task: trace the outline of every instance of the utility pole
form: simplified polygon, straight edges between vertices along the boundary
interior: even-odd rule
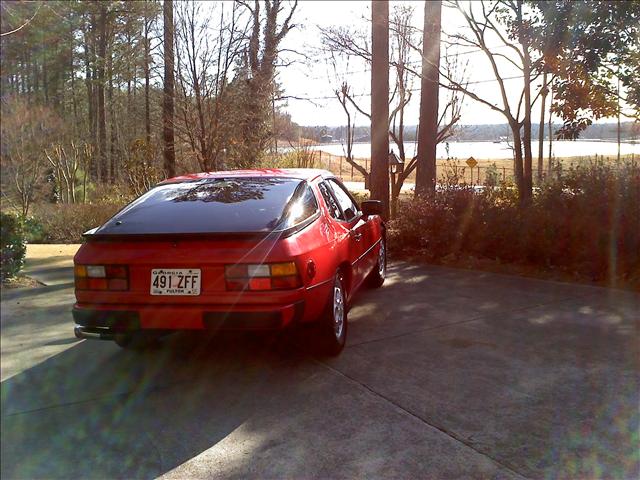
[[[425,1],[421,87],[416,178],[416,195],[434,194],[436,183],[436,151],[438,128],[438,105],[441,19],[441,1]]]
[[[175,176],[175,152],[174,129],[174,43],[173,0],[164,0],[163,6],[164,28],[164,91],[163,114],[164,165],[165,175],[170,178]]]
[[[383,201],[383,218],[389,218],[389,169],[388,165],[389,143],[389,106],[388,102],[389,94],[389,5],[387,0],[372,0],[372,64],[371,87],[371,169],[369,185],[372,199]]]

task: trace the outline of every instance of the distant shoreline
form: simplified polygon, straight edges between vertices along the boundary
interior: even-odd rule
[[[617,139],[587,139],[565,140],[554,140],[554,142],[573,142],[578,143],[582,142],[597,143],[617,143]],[[503,143],[508,144],[508,141],[494,140],[452,140],[447,143]],[[339,145],[343,145],[343,143],[338,141],[332,142],[304,144],[308,147],[317,147]],[[636,138],[630,139],[621,139],[621,144],[635,145],[640,143],[640,139]],[[358,141],[353,143],[353,145],[363,145],[370,144],[370,141]],[[418,142],[416,141],[404,141],[405,145],[412,145]],[[543,141],[548,143],[548,138]],[[537,144],[537,140],[531,142]]]

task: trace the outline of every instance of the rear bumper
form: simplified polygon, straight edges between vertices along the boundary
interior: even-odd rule
[[[304,316],[305,302],[299,301],[285,306],[252,306],[236,307],[224,310],[217,306],[168,306],[164,307],[97,305],[75,305],[72,312],[75,323],[74,334],[79,338],[113,339],[116,334],[147,330],[175,331],[180,330],[277,330],[299,323]]]

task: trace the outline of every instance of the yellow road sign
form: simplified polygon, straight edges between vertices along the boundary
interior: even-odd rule
[[[476,166],[478,162],[471,156],[468,160],[467,158],[466,164],[471,168],[477,167]]]

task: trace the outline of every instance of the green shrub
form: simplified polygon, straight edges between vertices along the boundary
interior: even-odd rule
[[[101,225],[115,214],[124,205],[116,203],[102,203],[98,204],[42,204],[34,206],[34,221],[41,225],[44,233],[41,242],[46,243],[78,243],[82,241],[82,234],[88,230]]]
[[[394,248],[419,250],[427,260],[437,261],[450,255],[469,255],[512,263],[535,265],[542,268],[557,267],[597,280],[612,279],[640,279],[640,168],[637,163],[628,163],[618,167],[596,163],[572,168],[547,180],[536,191],[531,205],[525,208],[518,204],[515,190],[509,187],[487,188],[479,193],[468,187],[451,187],[438,191],[433,197],[401,202],[397,216],[390,224],[389,234]]]
[[[37,217],[30,216],[23,221],[23,225],[24,233],[27,243],[46,243],[46,233],[44,227]]]
[[[500,175],[498,171],[497,164],[496,166],[495,161],[493,164],[486,168],[485,176],[485,180],[484,185],[491,187],[496,187],[499,183],[500,179]]]
[[[14,276],[19,272],[23,265],[26,251],[26,244],[22,224],[18,217],[4,212],[0,214],[1,246],[1,277],[3,281]]]

